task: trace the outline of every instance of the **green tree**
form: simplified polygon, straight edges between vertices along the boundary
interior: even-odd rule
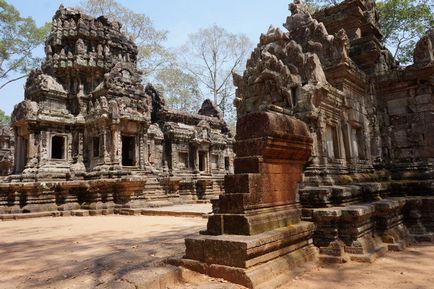
[[[198,82],[202,96],[210,98],[219,106],[227,120],[234,115],[233,101],[235,90],[232,80],[232,72],[241,72],[246,62],[249,53],[254,46],[248,37],[242,34],[234,34],[227,31],[223,28],[216,25],[203,29],[193,34],[189,35],[187,42],[181,48],[179,54],[181,58],[182,67]]]
[[[10,116],[6,115],[5,112],[0,109],[0,124],[2,124],[10,121]]]
[[[166,102],[169,108],[194,113],[199,110],[202,100],[198,86],[197,80],[189,74],[185,72],[175,64],[174,65],[166,67],[160,70],[156,77],[157,84],[158,82],[163,90]]]
[[[33,19],[29,17],[24,18],[20,16],[19,12],[10,4],[3,0],[0,0],[0,89],[12,82],[20,79],[26,77],[29,71],[40,64],[42,59],[33,54],[34,49],[41,45],[44,41],[49,30],[49,23],[38,28]]]
[[[429,5],[427,1],[419,0],[385,0],[376,2],[380,15],[380,26],[386,46],[390,48],[395,58],[402,63],[409,63],[412,61],[413,51],[418,40],[425,32],[427,30],[434,26],[434,13],[433,4]]]
[[[138,48],[138,66],[143,72],[145,77],[152,77],[156,75],[161,68],[168,64],[172,59],[173,55],[162,45],[167,37],[167,31],[162,31],[155,29],[152,20],[146,15],[132,11],[125,7],[115,0],[83,0],[79,8],[87,13],[96,17],[103,15],[122,24],[122,31],[125,33],[134,41]]]

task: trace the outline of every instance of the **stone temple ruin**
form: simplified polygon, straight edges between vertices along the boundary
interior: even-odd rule
[[[213,198],[213,214],[209,216],[206,230],[186,240],[185,258],[172,262],[215,277],[220,277],[251,288],[273,288],[287,281],[304,266],[319,259],[324,262],[370,261],[390,250],[401,250],[414,241],[434,241],[434,29],[429,30],[416,45],[413,64],[402,68],[384,46],[378,24],[378,14],[373,0],[348,0],[310,15],[299,0],[289,6],[291,13],[284,25],[286,31],[272,27],[263,35],[248,61],[243,75],[234,75],[238,120],[235,142],[231,137],[220,113],[210,101],[206,101],[197,115],[166,109],[163,95],[150,85],[143,87],[135,64],[137,49],[120,31],[120,24],[101,17],[93,19],[75,10],[60,8],[53,19],[53,29],[46,43],[47,59],[40,69],[33,71],[26,84],[25,101],[18,105],[13,114],[12,125],[15,135],[15,171],[0,186],[0,211],[3,216],[29,212],[48,211],[62,215],[85,210],[92,214],[116,212],[132,214],[139,207],[183,200]]]
[[[214,198],[222,192],[224,175],[233,171],[232,137],[224,121],[221,113],[209,100],[204,102],[198,115],[169,110],[165,105],[164,96],[151,85],[144,87],[141,83],[141,75],[136,66],[137,46],[120,31],[121,25],[102,16],[95,19],[73,9],[65,9],[62,5],[53,18],[51,32],[45,44],[46,58],[40,69],[32,71],[25,85],[25,100],[16,106],[12,116],[12,128],[15,134],[15,165],[13,173],[7,179],[10,183],[0,183],[0,212],[4,214],[27,213],[47,211],[64,214],[68,211],[87,210],[92,214],[116,212],[130,214],[132,209],[181,201]]]
[[[14,136],[13,131],[8,124],[1,124],[0,127],[0,177],[9,175],[13,172],[14,154]]]
[[[236,106],[238,115],[234,165],[235,175],[225,176],[225,194],[213,202],[214,214],[209,217],[207,230],[200,235],[186,240],[186,255],[179,263],[191,269],[253,288],[273,288],[284,282],[305,263],[319,259],[324,262],[345,262],[349,260],[370,262],[388,250],[402,250],[413,241],[434,241],[433,215],[434,209],[434,29],[429,30],[416,46],[413,65],[401,68],[383,44],[374,0],[348,0],[310,15],[299,0],[289,6],[291,13],[284,25],[287,31],[272,27],[260,37],[260,42],[251,55],[243,75],[233,75],[237,91]],[[297,185],[300,181],[300,188],[297,196]]]

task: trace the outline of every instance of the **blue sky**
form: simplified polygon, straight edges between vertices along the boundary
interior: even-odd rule
[[[145,14],[151,18],[156,28],[169,31],[166,47],[173,48],[182,45],[186,40],[189,34],[193,33],[202,28],[215,24],[223,27],[233,33],[245,33],[254,43],[258,42],[260,34],[267,31],[270,25],[281,27],[286,18],[289,14],[288,5],[292,0],[184,0],[121,0],[120,3],[136,12]],[[22,16],[31,16],[40,25],[50,20],[62,1],[34,0],[9,0],[8,2],[15,6],[20,12]],[[8,114],[12,112],[14,105],[24,99],[24,80],[8,85],[0,91],[0,108]],[[63,0],[64,7],[76,6],[81,2],[78,0]]]

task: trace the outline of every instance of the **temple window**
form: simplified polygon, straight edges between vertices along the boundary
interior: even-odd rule
[[[225,166],[225,170],[228,171],[229,171],[230,167],[230,161],[229,157],[225,157],[224,160]]]
[[[179,152],[179,168],[188,168],[189,166],[189,156],[187,152]]]
[[[57,136],[53,136],[51,140],[51,158],[54,159],[65,159],[65,141],[66,137],[64,136],[59,136],[55,135]]]
[[[351,127],[351,139],[350,144],[351,142],[352,156],[354,158],[358,158],[359,156],[359,148],[357,134],[357,129],[353,127]]]
[[[291,102],[292,107],[295,107],[297,103],[297,87],[291,87],[291,100],[292,104]]]
[[[339,150],[338,139],[336,128],[331,126],[327,126],[326,131],[327,152],[327,155],[329,159],[335,159],[340,158]]]
[[[101,148],[100,137],[93,137],[93,157],[100,157],[101,155]]]
[[[218,169],[218,155],[214,154],[212,154],[211,157],[211,169]]]
[[[122,136],[122,165],[125,166],[135,166],[136,164],[136,152],[135,137],[133,136]]]
[[[151,162],[151,155],[152,157],[151,150],[151,144],[149,144],[148,143],[147,148],[148,161]]]
[[[363,150],[364,139],[363,132],[362,128],[358,128],[352,127],[351,130],[351,142],[353,154],[353,158],[364,159],[366,158],[364,148]]]

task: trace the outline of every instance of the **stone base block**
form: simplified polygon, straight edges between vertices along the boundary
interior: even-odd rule
[[[307,222],[301,222],[297,224],[252,236],[234,235],[221,235],[217,236],[199,235],[185,240],[186,246],[186,255],[181,264],[189,269],[215,277],[221,278],[251,288],[274,288],[287,282],[292,278],[292,274],[296,274],[301,267],[308,262],[316,262],[318,254],[316,248],[311,241],[314,225]],[[274,284],[270,287],[272,281],[280,284]]]
[[[399,224],[393,228],[386,231],[381,234],[381,238],[383,242],[387,244],[389,250],[394,251],[401,251],[405,249],[410,244],[415,242],[415,240],[410,234],[407,229],[403,224]]]
[[[372,252],[361,254],[349,254],[350,260],[352,261],[370,263],[374,262],[377,258],[384,256],[388,250],[388,247],[384,245],[376,247]]]
[[[424,234],[412,234],[411,236],[418,242],[433,242],[434,244],[434,234],[432,233],[428,233]]]
[[[406,249],[409,245],[409,243],[407,241],[403,240],[393,243],[389,244],[387,244],[388,250],[391,251],[402,251]]]
[[[381,240],[370,235],[360,236],[356,241],[354,241],[350,244],[345,245],[344,249],[347,254],[352,261],[373,263],[371,262],[375,261],[379,257],[384,256],[388,250],[388,246],[381,241]]]
[[[209,217],[207,228],[207,234],[213,235],[230,234],[235,234],[250,235],[259,234],[271,230],[287,226],[296,223],[300,220],[300,211],[296,205],[287,205],[282,206],[258,209],[248,211],[242,214],[222,214],[216,213]]]
[[[345,252],[344,248],[345,246],[343,242],[339,240],[335,240],[335,241],[329,243],[328,246],[320,247],[319,248],[319,254],[320,252],[319,258],[320,262],[325,263],[345,263],[351,260],[350,259],[349,257]]]
[[[283,285],[289,283],[296,276],[305,271],[309,270],[311,266],[315,264],[317,260],[317,250],[312,244],[297,251],[281,256],[270,261],[247,269],[213,264],[207,264],[199,261],[188,259],[183,259],[178,264],[188,269],[216,278],[221,278],[234,283],[242,285],[248,288],[260,289],[271,288],[278,288]]]

